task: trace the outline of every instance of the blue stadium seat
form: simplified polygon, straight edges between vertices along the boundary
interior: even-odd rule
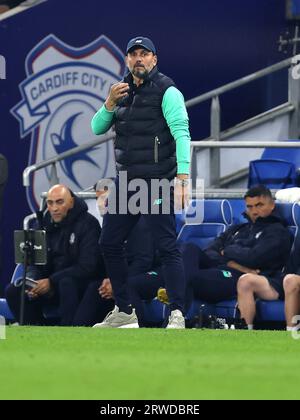
[[[7,303],[6,299],[2,299],[1,297],[0,302],[0,316],[4,317],[5,319],[10,321],[14,320],[14,317]]]
[[[243,199],[230,199],[229,202],[231,206],[233,215],[233,224],[240,224],[247,223],[247,220],[243,214],[246,210],[245,204],[245,200]]]
[[[256,320],[260,322],[271,322],[269,321],[275,322],[273,321],[280,322],[284,322],[285,320],[284,302],[282,301],[270,301],[258,300],[256,304],[257,313]]]
[[[216,316],[217,316],[221,318],[236,318],[237,306],[237,302],[236,298],[231,300],[218,302],[215,306]]]
[[[298,204],[286,203],[276,203],[276,208],[279,213],[284,220],[285,220],[290,231],[295,239],[298,235],[299,231],[300,219],[300,207]]]
[[[232,225],[232,210],[228,200],[192,200],[191,204],[188,209],[186,215],[186,220],[178,236],[178,243],[187,242],[196,243],[200,248],[204,248],[218,236],[226,230],[227,226]],[[195,218],[195,208],[199,214]]]
[[[45,319],[56,318],[60,318],[59,308],[55,305],[51,304],[45,304],[43,308],[43,315]],[[11,279],[11,283],[15,283],[18,279],[22,278],[24,273],[24,267],[22,264],[18,264],[15,269]]]
[[[200,315],[200,310],[202,314],[202,315],[206,316],[206,317],[210,315],[215,315],[215,305],[206,303],[206,302],[199,300],[195,299],[192,303],[187,314],[186,313],[185,319],[189,321],[196,317]]]
[[[24,273],[24,266],[21,264],[17,264],[19,265],[16,265],[14,272],[11,279],[11,283],[15,283],[16,280],[23,277]]]
[[[182,228],[185,223],[185,212],[183,212],[181,213],[175,214],[176,227],[176,231],[177,235],[178,235]]]
[[[261,159],[259,160],[255,160],[250,162],[249,167],[249,171],[248,188],[251,188],[257,185],[264,185],[271,189],[283,189],[297,186],[297,175],[295,165],[291,162],[283,160],[275,159]]]
[[[156,298],[150,301],[144,301],[144,313],[145,321],[150,325],[157,325],[162,323],[167,315],[167,310],[168,310],[167,306],[162,303],[157,299]]]
[[[200,312],[205,316],[213,315],[222,318],[235,318],[237,310],[237,300],[235,299],[227,301],[223,301],[216,304],[209,304],[201,300],[197,300],[195,299],[192,304],[188,312],[185,317],[188,321],[193,319],[194,317],[199,316]]]
[[[288,162],[290,162],[294,164],[297,171],[299,167],[300,169],[300,142],[297,138],[297,140],[288,140],[291,141],[299,142],[299,148],[292,148],[294,149],[286,148],[278,148],[274,149],[270,148],[265,149],[261,157],[261,159],[269,159],[284,160]]]

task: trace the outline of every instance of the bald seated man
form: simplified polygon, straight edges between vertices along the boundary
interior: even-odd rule
[[[48,262],[46,266],[30,266],[27,277],[35,279],[38,283],[34,288],[26,290],[24,323],[28,325],[45,325],[43,311],[45,304],[52,303],[59,306],[60,320],[60,325],[65,326],[74,325],[74,319],[81,299],[90,282],[104,278],[104,266],[99,247],[99,241],[101,230],[98,220],[88,212],[88,208],[84,200],[74,196],[73,192],[64,185],[56,185],[49,190],[47,197],[47,210],[41,219],[39,228],[46,230],[48,253]],[[6,298],[10,308],[18,321],[20,317],[20,298],[21,288],[11,284],[6,288]]]

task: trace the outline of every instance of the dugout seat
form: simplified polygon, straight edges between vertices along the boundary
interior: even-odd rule
[[[291,141],[298,142],[299,144],[299,148],[269,148],[265,149],[261,157],[261,159],[269,159],[284,160],[288,162],[294,163],[297,173],[300,167],[300,143],[299,139],[295,139],[297,140],[288,140]]]
[[[297,174],[295,165],[291,162],[281,159],[262,159],[258,160],[250,161],[249,168],[249,172],[248,187],[249,189],[255,186],[260,185],[264,185],[271,189],[282,189],[289,188],[297,186]]]
[[[7,303],[6,299],[1,298],[0,301],[0,316],[4,317],[5,319],[10,321],[14,320],[14,317]]]
[[[46,320],[49,319],[60,318],[59,308],[53,304],[48,303],[50,304],[45,303],[43,307],[43,315]],[[15,269],[11,279],[11,283],[16,285],[17,283],[21,284],[20,281],[23,277],[24,273],[24,267],[22,264],[18,264]],[[4,299],[2,300],[6,302],[7,301]],[[7,303],[6,303],[7,307],[8,307]]]
[[[245,218],[244,214],[246,210],[245,204],[245,200],[243,199],[230,199],[228,200],[232,209],[233,220],[232,220],[234,225],[246,223],[249,221]]]
[[[203,249],[218,236],[224,232],[228,226],[232,225],[232,210],[228,200],[193,200],[187,210],[185,218],[185,223],[182,227],[178,235],[178,243],[191,242]]]

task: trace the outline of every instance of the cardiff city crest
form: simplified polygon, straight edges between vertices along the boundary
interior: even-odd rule
[[[90,123],[93,116],[106,99],[111,86],[123,77],[125,70],[124,56],[121,50],[111,41],[104,34],[90,44],[80,48],[75,48],[67,45],[51,34],[44,39],[30,51],[26,59],[26,70],[27,78],[19,86],[23,100],[12,109],[12,114],[19,120],[21,138],[31,135],[31,144],[29,160],[29,165],[40,163],[77,146],[83,145],[89,141],[99,138],[92,133]],[[58,176],[61,183],[65,184],[75,191],[80,191],[94,184],[98,179],[115,176],[113,145],[112,140],[97,146],[93,149],[79,153],[57,163]],[[40,200],[40,194],[48,189],[51,175],[51,166],[35,173],[27,192],[28,202],[32,210],[35,210]]]

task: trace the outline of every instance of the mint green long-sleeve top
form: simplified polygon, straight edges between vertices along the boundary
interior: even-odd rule
[[[190,142],[189,121],[182,93],[176,88],[172,86],[167,89],[163,97],[162,106],[162,111],[168,125],[171,133],[176,143],[177,171],[178,174],[190,174]],[[113,124],[115,112],[113,111],[108,111],[104,104],[93,118],[91,124],[93,132],[98,135],[103,134],[109,130]]]

